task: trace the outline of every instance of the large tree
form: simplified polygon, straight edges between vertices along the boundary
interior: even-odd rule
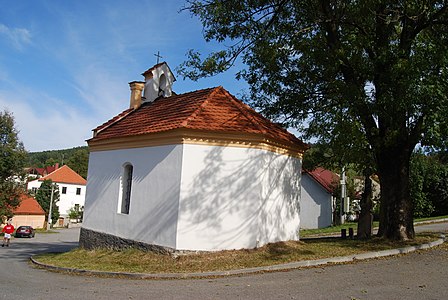
[[[202,59],[199,53],[191,50],[187,61],[179,69],[185,76],[195,79],[227,70],[239,56],[247,67],[236,75],[247,80],[251,87],[250,100],[267,116],[299,129],[308,137],[318,137],[334,128],[351,128],[347,132],[350,138],[341,140],[349,150],[355,143],[367,146],[364,151],[374,159],[374,168],[380,177],[381,189],[380,226],[378,235],[391,239],[410,239],[414,237],[412,203],[409,184],[409,167],[411,154],[417,144],[441,145],[442,138],[447,136],[448,92],[448,0],[420,0],[398,1],[367,0],[363,1],[299,0],[206,0],[198,1],[192,0],[184,7],[203,22],[205,40],[222,42],[228,46]]]
[[[20,203],[20,196],[24,191],[23,187],[20,183],[21,177],[24,171],[24,164],[26,156],[26,152],[23,145],[18,136],[18,131],[15,127],[15,123],[13,115],[8,111],[0,112],[0,216],[12,217],[14,208],[16,208]]]

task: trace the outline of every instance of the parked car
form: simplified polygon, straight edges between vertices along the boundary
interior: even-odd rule
[[[35,230],[30,226],[19,226],[16,231],[15,233],[15,237],[27,237],[31,238],[35,236]]]

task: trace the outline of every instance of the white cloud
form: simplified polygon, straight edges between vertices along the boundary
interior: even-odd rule
[[[8,40],[12,43],[12,46],[19,50],[23,50],[24,46],[31,43],[31,36],[30,32],[26,29],[22,28],[10,28],[4,25],[5,24],[0,24],[0,34],[6,36]]]
[[[126,95],[126,81],[117,79],[113,75],[106,71],[97,69],[93,70],[87,66],[81,69],[75,74],[73,74],[74,78],[70,85],[78,94],[84,106],[84,111],[89,114],[100,115],[104,114],[105,111],[114,112],[120,112],[127,108],[125,103],[121,101]]]
[[[19,132],[19,138],[23,142],[26,149],[31,152],[48,150],[69,148],[86,145],[85,140],[91,137],[91,130],[98,125],[96,121],[74,109],[54,99],[45,99],[46,95],[35,95],[36,102],[32,103],[28,103],[23,100],[31,96],[27,94],[0,93],[0,109],[12,112],[15,119],[15,125]],[[45,112],[37,113],[36,107],[41,106],[37,101],[52,102],[58,102],[59,104],[46,109]]]

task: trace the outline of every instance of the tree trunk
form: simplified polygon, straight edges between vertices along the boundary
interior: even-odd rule
[[[373,220],[372,209],[373,205],[372,200],[372,181],[370,177],[371,173],[370,170],[365,170],[364,175],[365,176],[364,183],[364,190],[362,194],[360,203],[361,209],[358,221],[357,232],[357,239],[367,239],[371,238],[372,234]]]
[[[378,236],[393,240],[406,240],[413,239],[415,235],[413,223],[413,205],[410,197],[409,180],[409,176],[410,156],[412,151],[410,151],[404,147],[397,147],[391,151],[390,149],[380,152],[376,156],[381,187],[380,218],[380,222]]]

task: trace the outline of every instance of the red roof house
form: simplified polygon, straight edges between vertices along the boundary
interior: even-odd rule
[[[311,171],[307,170],[303,170],[303,173],[307,174],[311,177],[323,187],[327,192],[332,193],[333,193],[335,188],[339,185],[339,175],[321,167],[319,167]]]
[[[84,206],[85,198],[85,192],[87,181],[68,166],[64,165],[47,175],[35,180],[28,182],[27,189],[30,190],[37,190],[41,185],[44,180],[50,180],[58,185],[60,199],[57,204],[61,218],[59,221],[58,226],[64,226],[68,224],[69,220],[69,215],[70,209],[77,207],[79,209]]]
[[[38,179],[40,181],[48,180],[52,180],[55,183],[61,183],[81,185],[86,185],[87,181],[83,177],[76,173],[76,172],[66,165],[62,166],[62,167],[55,170],[49,174],[45,176]]]
[[[332,225],[333,217],[333,211],[335,204],[335,200],[333,196],[334,189],[338,186],[339,176],[331,171],[319,167],[314,170],[303,170],[302,174],[301,207],[300,211],[301,221],[301,228],[306,229],[324,228]]]
[[[52,166],[48,166],[41,168],[33,167],[29,168],[26,170],[28,174],[30,177],[39,178],[47,175],[59,168],[59,164],[57,162],[56,164]]]
[[[14,215],[12,219],[12,224],[16,227],[23,225],[29,225],[35,228],[43,228],[45,220],[45,212],[39,204],[36,199],[28,195],[24,194],[20,197],[21,201],[20,204],[14,211]]]

